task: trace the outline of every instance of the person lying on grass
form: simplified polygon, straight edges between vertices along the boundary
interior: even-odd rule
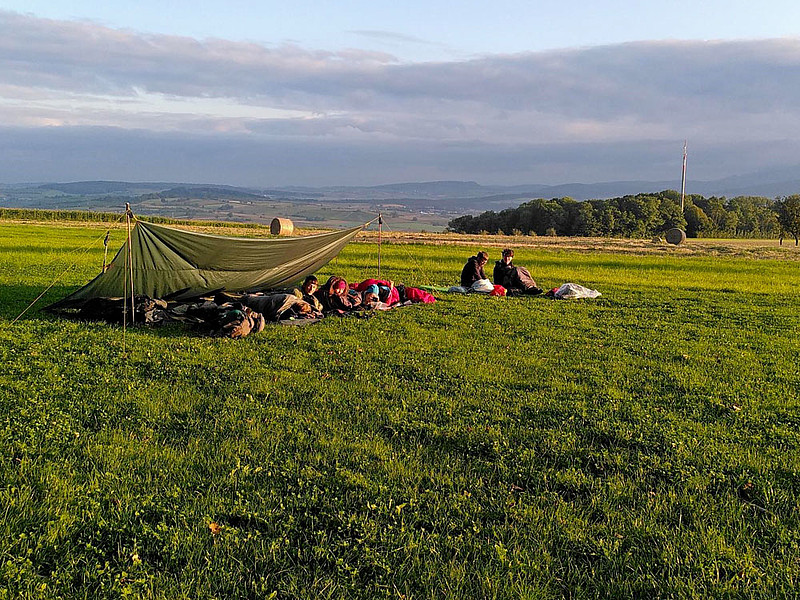
[[[293,291],[294,295],[309,303],[315,310],[321,313],[323,310],[323,306],[319,299],[314,295],[318,288],[318,278],[314,275],[308,275],[299,288],[294,288]]]
[[[361,294],[353,290],[352,295],[345,279],[335,276],[331,276],[325,284],[314,293],[315,297],[319,300],[323,307],[323,314],[337,314],[342,315],[357,309],[361,304]]]
[[[223,292],[216,295],[217,302],[236,302],[257,312],[262,314],[267,321],[277,321],[290,318],[320,318],[322,314],[305,301],[293,294],[284,292],[245,294],[234,296]]]
[[[356,284],[350,284],[353,289],[362,293],[363,303],[366,308],[373,308],[380,304],[385,306],[386,308],[400,304],[411,303],[434,303],[436,300],[434,296],[428,292],[417,288],[406,286],[402,284],[395,285],[393,281],[387,280],[368,279]]]
[[[387,280],[368,279],[358,283],[351,284],[351,288],[362,294],[362,297],[370,303],[381,302],[389,306],[400,302],[399,290],[395,286],[393,281]]]
[[[501,259],[496,261],[493,272],[493,284],[502,286],[506,289],[509,296],[528,294],[529,295],[536,295],[541,294],[543,290],[539,288],[529,272],[526,268],[513,265],[513,259],[514,253],[512,249],[508,248],[503,250]]]

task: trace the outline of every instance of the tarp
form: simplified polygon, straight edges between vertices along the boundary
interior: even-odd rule
[[[131,232],[131,246],[134,294],[156,298],[187,299],[217,290],[240,291],[257,291],[290,285],[313,273],[333,259],[363,227],[303,237],[259,239],[221,236],[190,232],[136,220]],[[121,297],[130,296],[127,240],[104,272],[78,290],[47,308],[52,309],[78,307],[95,297]]]

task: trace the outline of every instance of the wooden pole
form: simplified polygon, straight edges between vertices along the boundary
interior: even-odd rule
[[[128,259],[129,273],[125,275],[129,276],[130,284],[131,314],[131,323],[134,324],[134,299],[133,276],[132,254],[131,233],[131,220],[133,216],[129,203],[126,203],[127,238],[128,252]]]
[[[103,262],[102,273],[105,273],[107,269],[107,258],[109,238],[110,234],[110,229],[106,234],[103,242],[104,244],[104,255]]]

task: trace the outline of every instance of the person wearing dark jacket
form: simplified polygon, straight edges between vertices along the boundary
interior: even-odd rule
[[[538,286],[526,268],[513,265],[513,258],[514,254],[513,250],[508,248],[503,250],[501,260],[496,261],[493,273],[493,281],[495,285],[500,285],[506,288],[508,295],[518,295],[525,294],[534,295],[541,294],[542,290]]]
[[[292,293],[296,296],[307,302],[318,312],[322,312],[323,308],[322,304],[315,294],[318,289],[318,279],[315,275],[310,275],[305,278],[303,283],[300,287],[292,289]]]
[[[488,261],[488,253],[484,251],[479,251],[477,255],[469,258],[462,270],[460,283],[462,287],[469,288],[477,281],[481,279],[487,279],[484,270],[484,266]]]
[[[360,295],[357,293],[349,294],[349,289],[346,281],[342,278],[335,276],[331,276],[325,284],[313,294],[322,303],[324,314],[337,314],[341,315],[356,309],[360,304]]]

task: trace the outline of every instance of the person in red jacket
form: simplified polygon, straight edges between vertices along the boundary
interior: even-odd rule
[[[378,289],[378,300],[389,306],[400,302],[400,298],[398,290],[395,286],[393,281],[387,280],[368,279],[356,284],[352,284],[352,288],[361,293],[367,292],[374,295],[374,290],[368,289],[376,285]]]
[[[365,305],[373,305],[377,302],[381,302],[389,306],[408,301],[415,303],[434,303],[436,300],[434,296],[428,292],[417,288],[400,285],[395,286],[394,282],[390,280],[367,279],[357,284],[352,284],[352,288],[363,293]]]

